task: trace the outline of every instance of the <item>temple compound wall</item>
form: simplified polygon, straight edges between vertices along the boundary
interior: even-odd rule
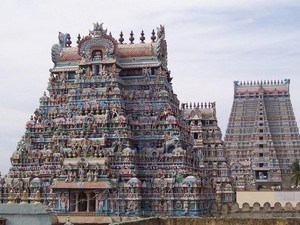
[[[150,219],[145,219],[137,221],[131,222],[115,223],[115,225],[151,225],[179,225],[177,224],[184,225],[200,225],[198,224],[205,225],[275,225],[273,224],[280,225],[298,225],[300,221],[296,218],[277,218],[263,219],[259,219],[245,218],[247,219],[239,218],[148,218]]]
[[[248,203],[248,204],[252,205],[257,202],[258,203],[262,205],[266,202],[269,202],[274,207],[275,203],[279,203],[284,206],[288,202],[295,206],[297,205],[300,199],[300,191],[248,191],[237,191],[236,194],[236,201],[240,206],[244,203]]]
[[[219,204],[217,203],[213,203],[210,212],[213,217],[232,218],[247,218],[249,219],[254,218],[258,219],[277,218],[300,218],[300,201],[294,206],[289,202],[283,205],[277,201],[273,206],[269,202],[265,202],[262,204],[256,202],[251,205],[248,203],[243,203],[241,206],[237,203],[228,204],[224,203]]]

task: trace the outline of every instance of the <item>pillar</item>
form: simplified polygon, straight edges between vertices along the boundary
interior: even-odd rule
[[[75,192],[75,212],[78,212],[79,210],[79,205],[78,207],[79,199],[79,192]]]
[[[91,193],[89,192],[86,193],[87,199],[87,211],[85,212],[90,212],[90,197]]]

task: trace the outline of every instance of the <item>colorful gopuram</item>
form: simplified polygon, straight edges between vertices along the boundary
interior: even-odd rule
[[[235,187],[239,190],[279,190],[291,187],[290,176],[290,166],[294,160],[300,159],[300,142],[299,133],[292,107],[289,90],[290,80],[287,79],[283,81],[268,81],[234,82],[234,99],[230,117],[225,137],[225,141],[228,159],[230,163],[231,174],[234,180]]]
[[[168,55],[164,27],[160,26],[157,31],[152,32],[148,43],[142,30],[137,42],[132,31],[126,44],[122,31],[117,41],[100,23],[95,23],[93,29],[85,36],[78,35],[76,45],[72,46],[71,36],[67,33],[59,33],[58,44],[52,45],[51,54],[54,65],[50,72],[47,90],[39,100],[40,104],[26,124],[26,130],[11,157],[11,168],[5,176],[0,178],[0,202],[8,204],[46,204],[50,210],[64,216],[69,213],[73,215],[120,216],[191,216],[205,214],[214,202],[225,204],[235,201],[235,190],[279,190],[290,188],[290,165],[296,159],[300,159],[300,138],[291,103],[289,90],[290,80],[270,81],[234,82],[234,99],[224,143],[216,114],[216,104],[212,102],[208,103],[180,104],[173,90],[171,74],[167,66]]]
[[[183,111],[184,117],[188,124],[190,129],[190,133],[193,138],[194,157],[201,160],[200,166],[203,170],[206,184],[213,189],[211,190],[215,195],[215,200],[223,203],[230,202],[234,202],[235,198],[235,193],[232,184],[232,180],[226,155],[226,151],[223,143],[221,129],[219,128],[216,113],[216,102],[210,102],[208,103],[183,103],[181,106],[181,110]]]
[[[164,27],[160,26],[157,32],[152,32],[150,43],[145,43],[145,35],[143,31],[138,41],[134,43],[134,33],[130,32],[129,43],[125,43],[122,31],[117,41],[101,24],[96,23],[87,36],[77,38],[77,47],[72,47],[71,35],[59,33],[59,43],[52,46],[52,59],[54,66],[50,71],[47,92],[41,97],[39,106],[26,124],[26,131],[11,158],[12,167],[1,183],[1,198],[3,203],[44,203],[53,211],[67,213],[96,213],[106,215],[199,215],[206,212],[214,200],[214,190],[220,190],[224,195],[224,201],[230,200],[225,193],[231,193],[228,171],[220,130],[217,124],[214,106],[194,110],[201,119],[197,119],[192,111],[186,109],[180,110],[178,99],[172,88],[171,77],[167,65],[167,47]],[[196,140],[204,135],[201,141]],[[207,155],[209,159],[203,159]]]

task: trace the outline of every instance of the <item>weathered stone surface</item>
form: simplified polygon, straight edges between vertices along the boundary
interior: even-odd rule
[[[231,213],[235,213],[240,211],[239,206],[239,204],[237,203],[233,203],[233,205],[231,207]]]
[[[218,210],[218,205],[215,201],[211,206],[211,211],[213,212],[217,212]]]
[[[238,204],[234,202],[231,206],[228,204],[220,204],[219,206],[219,210],[210,213],[212,215],[217,218],[221,217],[225,218],[243,218],[260,219],[283,218],[300,218],[300,203],[295,207],[293,207],[290,203],[283,207],[282,208],[281,203],[277,202],[274,207],[271,207],[271,204],[269,202],[265,202],[262,207],[259,203],[255,203],[254,202],[253,207],[250,207],[249,203],[244,203],[242,207],[240,209]],[[229,210],[227,213],[227,205]]]
[[[117,222],[117,223],[122,221],[125,222],[125,221],[128,222],[131,220],[125,220],[127,219],[123,217],[121,218],[116,218],[103,215],[103,216],[92,214],[87,215],[81,214],[64,214],[62,215],[58,214],[57,217],[59,224],[65,224],[69,216],[69,218],[71,223],[75,224],[73,225],[80,224],[109,224],[113,222]],[[137,218],[132,217],[127,217],[132,220],[130,221],[137,220],[139,219]]]
[[[285,205],[285,208],[284,209],[288,211],[292,211],[293,209],[293,207],[291,203],[289,202],[288,201]]]
[[[282,210],[282,206],[281,203],[277,202],[274,204],[274,211],[281,211]]]
[[[269,202],[265,202],[267,203],[264,203],[263,208],[264,213],[265,212],[269,212],[271,209],[271,204]]]
[[[260,210],[260,204],[257,202],[256,201],[253,205],[253,211],[255,212],[259,212]]]
[[[296,210],[299,211],[300,211],[300,203],[299,201],[296,205]]]
[[[249,212],[250,211],[250,207],[249,203],[243,203],[241,211],[244,212]]]
[[[229,211],[229,208],[227,204],[223,204],[222,203],[221,210],[222,215],[227,215]]]

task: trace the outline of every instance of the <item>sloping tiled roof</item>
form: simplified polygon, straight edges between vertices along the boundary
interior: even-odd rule
[[[116,56],[120,58],[127,58],[144,57],[148,57],[155,56],[154,45],[155,44],[149,43],[143,43],[139,44],[122,44],[118,45],[118,47],[116,51]],[[81,61],[82,57],[78,54],[78,48],[76,47],[70,47],[66,48],[63,48],[61,52],[60,53],[59,60],[57,61],[62,62]]]
[[[116,55],[121,58],[141,57],[145,57],[154,56],[154,48],[153,44],[149,43],[144,43],[140,44],[126,44],[118,45],[117,51]]]
[[[60,62],[67,61],[79,61],[83,58],[78,54],[78,48],[76,47],[70,47],[68,48],[63,48],[60,54],[59,59]]]

